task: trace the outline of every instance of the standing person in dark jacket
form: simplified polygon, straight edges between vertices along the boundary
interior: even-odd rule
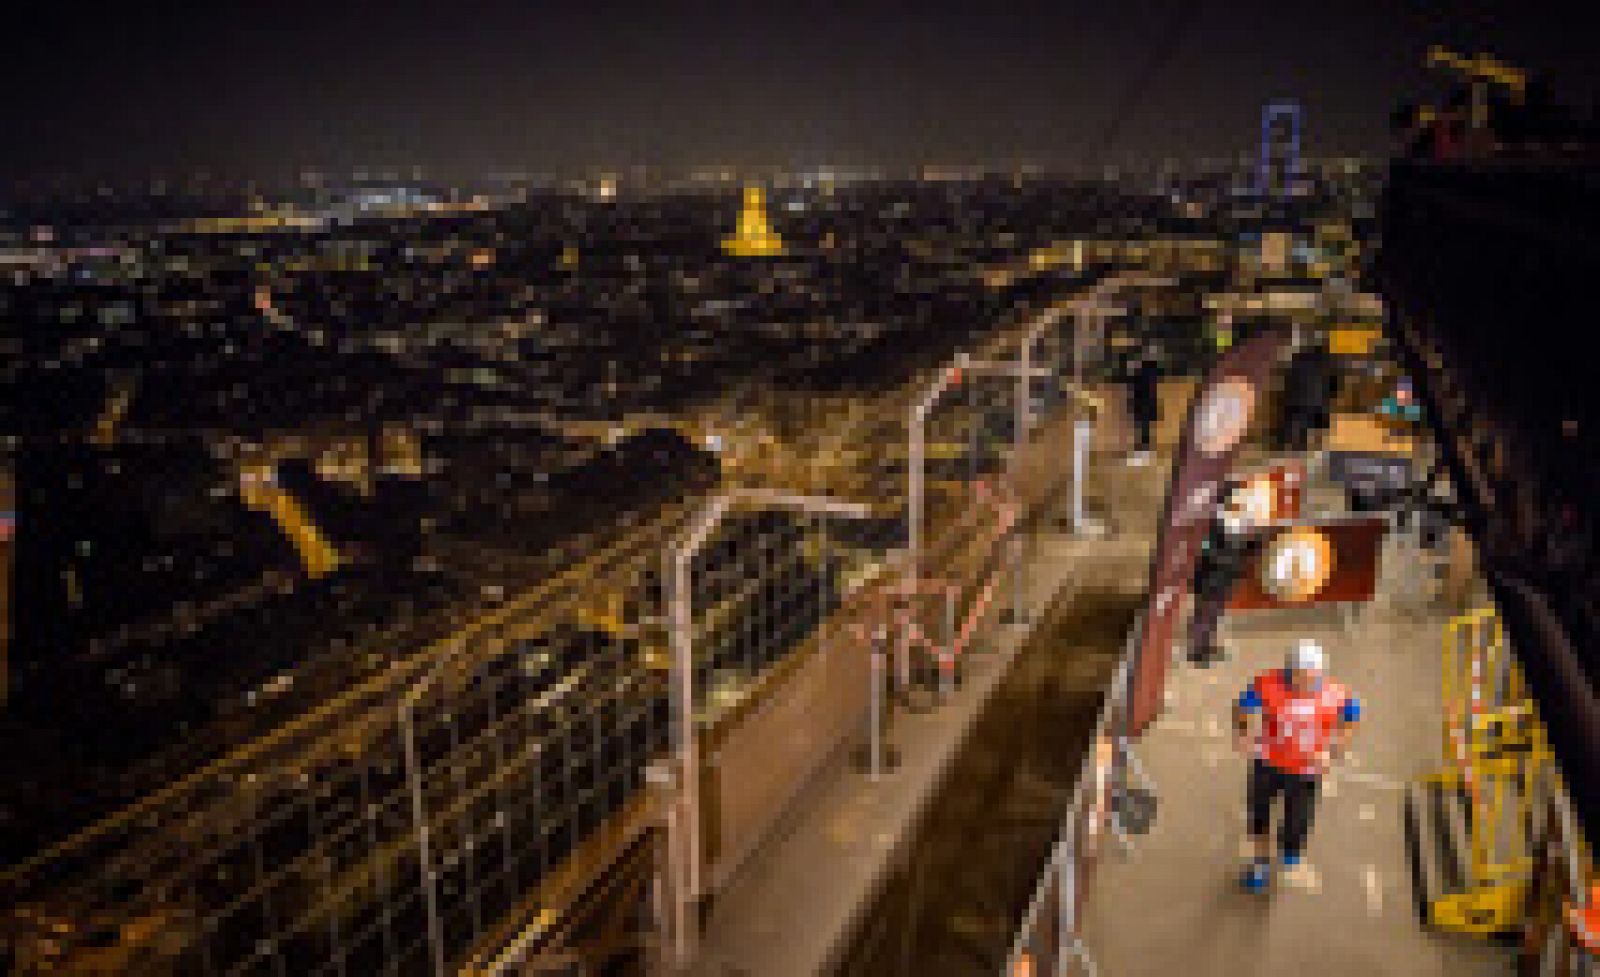
[[[1326,427],[1329,405],[1335,393],[1336,376],[1332,356],[1322,342],[1314,340],[1291,360],[1285,377],[1283,421],[1280,433],[1284,449],[1297,452],[1308,450],[1311,433]]]
[[[1134,465],[1146,464],[1151,460],[1152,430],[1159,418],[1159,394],[1160,366],[1158,353],[1152,345],[1145,343],[1140,347],[1128,371],[1129,406],[1136,437],[1135,452],[1128,457],[1128,463]]]
[[[1231,481],[1225,488],[1225,494],[1202,545],[1193,583],[1194,607],[1189,626],[1188,655],[1190,662],[1200,667],[1206,667],[1227,657],[1215,641],[1216,630],[1236,582],[1264,541],[1244,503],[1241,483]]]

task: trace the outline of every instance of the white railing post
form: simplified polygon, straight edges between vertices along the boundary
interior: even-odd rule
[[[883,646],[887,636],[883,627],[875,627],[871,640],[870,664],[869,671],[871,686],[869,700],[869,779],[875,783],[881,780],[885,769],[884,718],[886,670],[885,654]]]
[[[694,931],[690,900],[682,897],[688,883],[687,862],[682,821],[683,790],[674,760],[658,760],[645,769],[645,781],[660,812],[663,838],[657,875],[652,887],[652,907],[656,922],[658,951],[666,968],[682,968],[690,962],[694,949]]]
[[[1025,591],[1024,550],[1026,544],[1020,522],[1021,517],[1018,513],[1018,522],[1011,527],[1009,544],[1011,597],[1009,611],[1010,624],[1025,625],[1028,621]]]
[[[668,614],[672,657],[671,678],[676,764],[676,802],[669,807],[668,824],[670,851],[677,869],[676,884],[670,887],[672,928],[675,936],[674,959],[681,965],[687,963],[695,951],[698,927],[694,923],[694,904],[699,894],[700,876],[699,782],[695,724],[692,619],[692,596],[690,592],[691,551],[668,545],[664,579],[668,589]]]
[[[1058,900],[1057,942],[1054,972],[1056,977],[1068,977],[1071,965],[1075,962],[1085,977],[1098,977],[1097,964],[1081,939],[1077,914],[1078,867],[1074,818],[1076,813],[1075,809],[1068,818],[1068,831],[1057,850],[1056,872]]]
[[[1056,944],[1054,956],[1054,977],[1067,977],[1069,960],[1069,948],[1076,939],[1075,903],[1076,899],[1076,881],[1073,860],[1075,849],[1071,816],[1067,819],[1068,830],[1053,852],[1053,859],[1057,898]]]
[[[908,449],[907,520],[907,571],[913,580],[920,578],[920,562],[922,510],[922,497],[924,486],[925,430],[927,408],[924,401],[912,407],[908,423],[909,441]]]
[[[959,587],[953,583],[949,583],[944,588],[942,593],[943,601],[943,617],[944,645],[951,650],[952,655],[956,653],[956,644],[959,638],[957,620],[957,604],[959,596]],[[963,648],[961,653],[965,653],[971,649]]]
[[[898,602],[894,605],[895,641],[895,664],[897,696],[906,708],[913,709],[913,676],[910,616]]]
[[[1092,421],[1086,416],[1081,416],[1074,420],[1072,495],[1072,526],[1075,534],[1084,535],[1088,530],[1084,507],[1084,495],[1092,429]]]
[[[421,769],[417,748],[411,703],[409,699],[402,703],[400,714],[401,718],[404,760],[407,769],[408,785],[419,866],[419,877],[422,885],[427,922],[426,938],[429,946],[429,954],[435,977],[445,977],[446,971],[436,875],[433,864],[430,831],[426,815]]]
[[[941,702],[948,702],[954,696],[954,672],[955,662],[953,648],[946,643],[937,649],[937,658],[939,673],[939,693]]]
[[[703,510],[680,541],[668,544],[664,553],[663,574],[670,632],[671,668],[671,694],[675,715],[676,791],[679,803],[669,806],[668,827],[681,841],[669,841],[680,860],[682,885],[673,886],[671,913],[675,938],[674,957],[685,963],[694,955],[699,933],[695,905],[707,893],[704,878],[706,870],[702,833],[705,820],[699,762],[694,656],[693,562],[727,514],[736,506],[796,511],[847,518],[864,518],[872,514],[869,505],[767,489],[737,489],[717,497]],[[873,732],[881,744],[881,704]]]
[[[1020,353],[1020,370],[1017,377],[1017,401],[1015,409],[1015,429],[1014,436],[1016,456],[1019,460],[1026,443],[1031,422],[1033,343],[1041,327],[1037,327],[1022,339]]]

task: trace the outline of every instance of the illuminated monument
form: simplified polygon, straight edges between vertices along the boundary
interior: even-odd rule
[[[784,250],[782,239],[771,229],[766,215],[764,193],[760,186],[747,186],[744,191],[743,206],[738,218],[734,234],[722,240],[722,248],[728,254],[739,257],[757,257],[781,255]]]
[[[1301,176],[1300,154],[1301,109],[1297,102],[1281,101],[1267,104],[1263,109],[1261,127],[1261,143],[1257,174],[1257,193],[1263,197],[1284,197],[1294,191]]]

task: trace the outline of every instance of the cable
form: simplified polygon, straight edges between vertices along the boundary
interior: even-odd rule
[[[1199,0],[1179,0],[1162,34],[1149,50],[1149,56],[1133,79],[1102,131],[1097,149],[1090,155],[1097,165],[1103,165],[1105,158],[1155,79],[1181,45],[1202,6]]]

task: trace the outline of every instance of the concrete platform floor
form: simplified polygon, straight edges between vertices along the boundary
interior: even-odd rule
[[[1224,627],[1235,654],[1226,662],[1205,671],[1181,663],[1171,675],[1168,712],[1152,727],[1138,750],[1162,798],[1157,822],[1129,856],[1109,849],[1096,872],[1084,921],[1085,942],[1105,977],[1232,977],[1236,975],[1463,977],[1512,974],[1511,951],[1496,945],[1427,931],[1418,924],[1403,829],[1403,790],[1407,780],[1433,768],[1440,756],[1440,632],[1450,609],[1432,603],[1419,581],[1430,577],[1417,552],[1402,540],[1389,540],[1379,597],[1351,620],[1330,609],[1234,615]],[[1349,757],[1327,777],[1306,857],[1310,869],[1298,878],[1279,878],[1268,896],[1246,894],[1236,886],[1244,855],[1244,789],[1247,761],[1233,750],[1229,727],[1230,703],[1257,671],[1280,665],[1291,640],[1315,636],[1327,649],[1331,674],[1362,698],[1365,716]]]

